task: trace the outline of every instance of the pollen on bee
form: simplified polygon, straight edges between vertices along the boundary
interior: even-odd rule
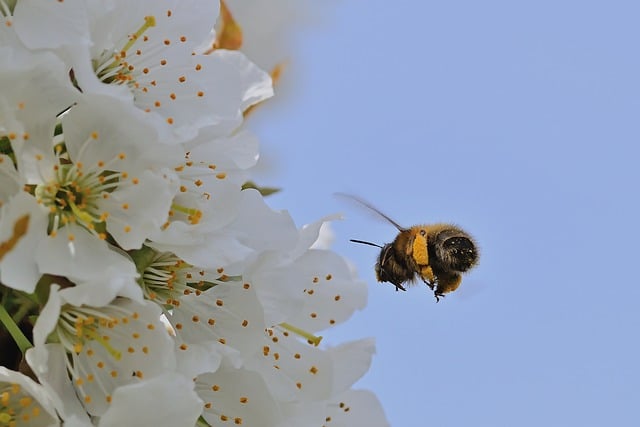
[[[419,265],[429,265],[429,258],[427,250],[427,242],[425,237],[420,234],[416,235],[414,240],[412,250],[413,248],[413,257]]]

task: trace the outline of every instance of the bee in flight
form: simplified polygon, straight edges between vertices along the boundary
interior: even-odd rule
[[[398,229],[399,233],[391,243],[380,245],[367,241],[352,239],[350,241],[377,247],[381,249],[375,268],[376,275],[379,282],[389,282],[396,287],[396,291],[400,290],[407,291],[402,285],[407,282],[413,282],[419,278],[432,290],[437,301],[447,293],[455,291],[460,285],[462,278],[461,274],[466,272],[477,264],[479,257],[478,248],[473,238],[465,231],[454,225],[442,223],[423,225],[417,225],[406,229],[368,203],[354,196],[340,193],[337,195],[354,200],[382,217],[392,224]]]

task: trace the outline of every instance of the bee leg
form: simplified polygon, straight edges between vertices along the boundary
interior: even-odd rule
[[[423,278],[422,277],[422,281],[432,290],[434,290],[435,284]]]
[[[407,290],[400,284],[402,283],[393,283],[396,288],[396,292],[400,290],[405,291]]]
[[[436,291],[434,291],[434,295],[436,299],[436,302],[439,302],[440,300],[440,298],[444,298],[445,296],[444,294],[440,293],[439,293]]]

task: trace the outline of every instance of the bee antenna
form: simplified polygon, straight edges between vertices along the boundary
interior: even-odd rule
[[[380,248],[382,249],[384,247],[377,244],[371,242],[359,240],[354,239],[350,239],[351,242],[363,244]]]

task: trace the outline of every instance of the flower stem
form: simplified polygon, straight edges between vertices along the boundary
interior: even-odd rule
[[[23,354],[30,348],[34,346],[31,343],[26,337],[12,318],[3,305],[0,305],[0,321],[11,335]]]

